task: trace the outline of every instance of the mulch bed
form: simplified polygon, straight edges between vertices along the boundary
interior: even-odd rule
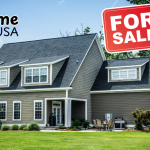
[[[138,130],[128,129],[130,130],[126,129],[122,131],[133,132],[150,132],[150,130]]]

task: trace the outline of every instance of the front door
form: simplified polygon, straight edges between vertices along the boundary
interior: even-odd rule
[[[61,124],[61,101],[53,101],[52,106],[52,111],[54,115],[55,117],[56,115],[56,126],[62,125]]]

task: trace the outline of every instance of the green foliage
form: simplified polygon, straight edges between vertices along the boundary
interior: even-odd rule
[[[138,107],[135,111],[131,112],[131,113],[135,119],[135,125],[134,129],[141,130],[143,130],[143,126],[142,128],[143,125],[146,126],[150,125],[150,110],[141,111],[143,110],[139,108]]]
[[[66,130],[69,130],[69,128],[66,128]]]
[[[65,129],[67,128],[63,126],[59,126],[59,129]]]
[[[77,126],[76,125],[76,129],[82,130],[81,129],[81,127]]]
[[[23,128],[24,131],[28,131],[29,130],[28,126],[27,126]]]
[[[84,29],[83,33],[84,35],[90,33],[90,28],[88,27]]]
[[[126,0],[128,1],[132,4],[138,4],[136,5],[145,4],[149,4],[149,0]]]
[[[9,126],[5,125],[6,126],[2,126],[2,130],[4,131],[9,130]]]
[[[83,127],[85,128],[89,127],[90,122],[86,120],[83,122]]]
[[[14,130],[18,130],[19,126],[17,125],[12,125],[11,129]]]
[[[130,128],[126,128],[129,130],[130,130]]]
[[[73,123],[73,126],[78,126],[82,123],[78,120],[75,120]]]
[[[76,130],[76,127],[71,128],[74,130]]]
[[[30,131],[33,130],[40,130],[40,126],[37,124],[39,123],[33,122],[31,123],[30,123],[28,127]]]
[[[24,130],[22,129],[28,126],[24,124],[20,126],[19,129],[20,130]]]
[[[1,130],[2,123],[1,119],[0,122],[0,128]]]
[[[145,57],[150,56],[150,50],[143,50],[141,51],[140,51],[136,54],[141,57]]]

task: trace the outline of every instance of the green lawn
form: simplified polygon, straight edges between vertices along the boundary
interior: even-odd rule
[[[7,149],[22,150],[20,149],[31,150],[37,149],[36,150],[42,149],[43,150],[47,149],[48,150],[53,149],[57,150],[58,149],[63,149],[67,150],[68,149],[73,150],[71,149],[78,150],[76,149],[84,150],[82,149],[90,150],[95,149],[93,150],[106,149],[123,149],[127,150],[134,149],[136,150],[141,149],[141,150],[150,149],[150,133],[136,132],[97,132],[93,133],[67,132],[51,132],[21,131],[0,131],[0,150]]]

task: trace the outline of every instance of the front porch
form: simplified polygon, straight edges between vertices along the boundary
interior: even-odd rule
[[[63,126],[67,127],[71,126],[71,123],[72,119],[77,118],[85,118],[83,119],[87,120],[87,100],[85,99],[71,98],[65,99],[67,98],[45,98],[45,127],[47,123],[48,125],[49,123],[49,116],[51,116],[53,112],[54,117],[55,115],[56,117],[56,126]]]

